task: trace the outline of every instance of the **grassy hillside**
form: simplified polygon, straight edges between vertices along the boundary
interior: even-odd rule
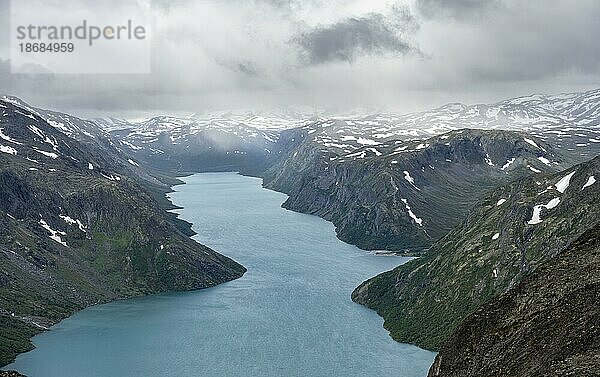
[[[395,340],[415,344],[435,351],[464,318],[493,297],[513,287],[538,266],[554,256],[596,223],[600,204],[600,186],[596,183],[583,189],[593,176],[600,177],[600,157],[591,161],[556,174],[535,176],[518,180],[496,190],[474,208],[463,222],[446,236],[434,244],[425,256],[366,281],[353,292],[353,300],[377,311],[386,320],[384,325]]]

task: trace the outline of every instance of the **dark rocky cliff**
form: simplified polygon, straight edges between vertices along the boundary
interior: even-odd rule
[[[582,235],[560,254],[540,267],[512,289],[489,302],[465,319],[443,344],[428,377],[549,376],[597,376],[600,370],[600,222]]]

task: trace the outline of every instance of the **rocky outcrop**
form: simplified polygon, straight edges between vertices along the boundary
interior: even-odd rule
[[[467,317],[443,344],[429,373],[429,377],[546,376],[597,376],[600,369],[600,224],[596,224],[592,229],[582,235],[560,254],[541,266],[511,290],[495,298]]]
[[[0,371],[0,377],[26,377],[26,376],[15,371]]]

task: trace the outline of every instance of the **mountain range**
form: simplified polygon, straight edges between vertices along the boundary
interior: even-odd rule
[[[156,292],[204,288],[242,276],[244,267],[189,239],[191,227],[165,210],[173,208],[164,195],[177,181],[174,177],[196,172],[234,171],[263,178],[265,187],[289,194],[283,207],[332,220],[340,239],[376,253],[416,255],[420,258],[366,281],[353,292],[352,299],[379,312],[394,339],[441,351],[431,375],[489,375],[497,372],[491,363],[480,363],[482,350],[469,344],[489,344],[480,337],[501,332],[516,351],[519,344],[498,320],[476,332],[482,318],[491,318],[499,311],[543,341],[543,327],[520,322],[520,317],[537,315],[536,307],[577,317],[579,307],[566,307],[563,302],[540,299],[528,313],[515,300],[532,299],[536,286],[549,292],[552,280],[542,281],[541,270],[561,282],[565,275],[557,263],[567,254],[588,252],[592,271],[597,219],[600,136],[600,90],[581,93],[521,97],[486,105],[451,104],[425,112],[406,114],[303,115],[298,113],[193,115],[188,117],[160,116],[134,121],[112,118],[86,120],[59,112],[35,108],[12,96],[0,98],[0,229],[0,319],[2,327],[0,365],[31,347],[29,337],[81,308],[100,302]],[[552,360],[568,368],[580,368],[579,362],[568,364],[562,353]],[[582,359],[597,347],[579,348],[572,354]],[[573,293],[587,284],[582,279],[568,283]],[[494,361],[516,356],[497,348]],[[577,275],[577,264],[570,264],[567,270]]]
[[[362,114],[294,119],[302,114],[269,116],[220,114],[206,118],[192,116],[185,118],[157,117],[135,122],[111,120],[108,129],[122,150],[149,168],[176,174],[195,172],[232,170],[265,178],[265,186],[291,195],[284,207],[317,215],[333,222],[341,239],[368,250],[382,250],[417,253],[425,249],[455,226],[472,204],[497,185],[524,174],[522,166],[534,173],[551,172],[595,157],[600,151],[598,115],[600,111],[600,89],[582,93],[522,97],[487,105],[451,104],[429,111],[404,115],[384,114]]]

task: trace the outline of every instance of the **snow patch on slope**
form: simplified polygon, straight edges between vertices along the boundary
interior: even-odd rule
[[[587,188],[588,187],[592,186],[596,181],[595,177],[594,176],[590,176],[588,179],[588,180],[584,185],[581,190],[583,190]]]
[[[33,149],[37,152],[41,154],[51,158],[54,159],[58,158],[58,156],[56,153],[44,151],[36,148],[34,147]]]
[[[423,226],[422,224],[423,220],[415,215],[411,209],[406,199],[402,198],[404,199],[401,199],[405,205],[407,212],[409,215],[417,225],[422,227]]]
[[[569,186],[571,178],[572,178],[575,173],[576,172],[573,172],[564,177],[555,184],[556,189],[561,193],[564,193]]]
[[[13,143],[14,144],[21,145],[23,144],[16,141],[7,135],[3,133],[4,128],[0,128],[0,138],[6,141]]]
[[[403,171],[404,175],[404,179],[410,183],[414,188],[420,191],[420,187],[419,189],[415,184],[415,181],[413,177],[412,177],[408,171]]]
[[[532,219],[528,221],[528,224],[533,225],[534,225],[538,224],[542,222],[541,217],[541,213],[542,209],[552,209],[559,205],[560,201],[560,198],[554,198],[551,200],[546,204],[544,205],[536,205],[533,210]]]
[[[65,246],[67,246],[66,242],[62,240],[61,236],[66,236],[66,233],[61,231],[57,231],[53,229],[49,226],[45,220],[41,219],[38,223],[46,230],[50,233],[49,239],[50,238],[56,242],[61,244]]]
[[[17,150],[9,146],[0,145],[0,152],[13,155],[17,155]]]
[[[509,167],[515,162],[515,158],[511,158],[513,159],[507,160],[507,163],[505,165],[501,167],[501,170],[505,170]]]
[[[80,220],[71,218],[71,217],[64,215],[60,215],[59,217],[68,224],[71,225],[77,225],[79,229],[83,232],[87,231],[86,230],[86,228]]]

